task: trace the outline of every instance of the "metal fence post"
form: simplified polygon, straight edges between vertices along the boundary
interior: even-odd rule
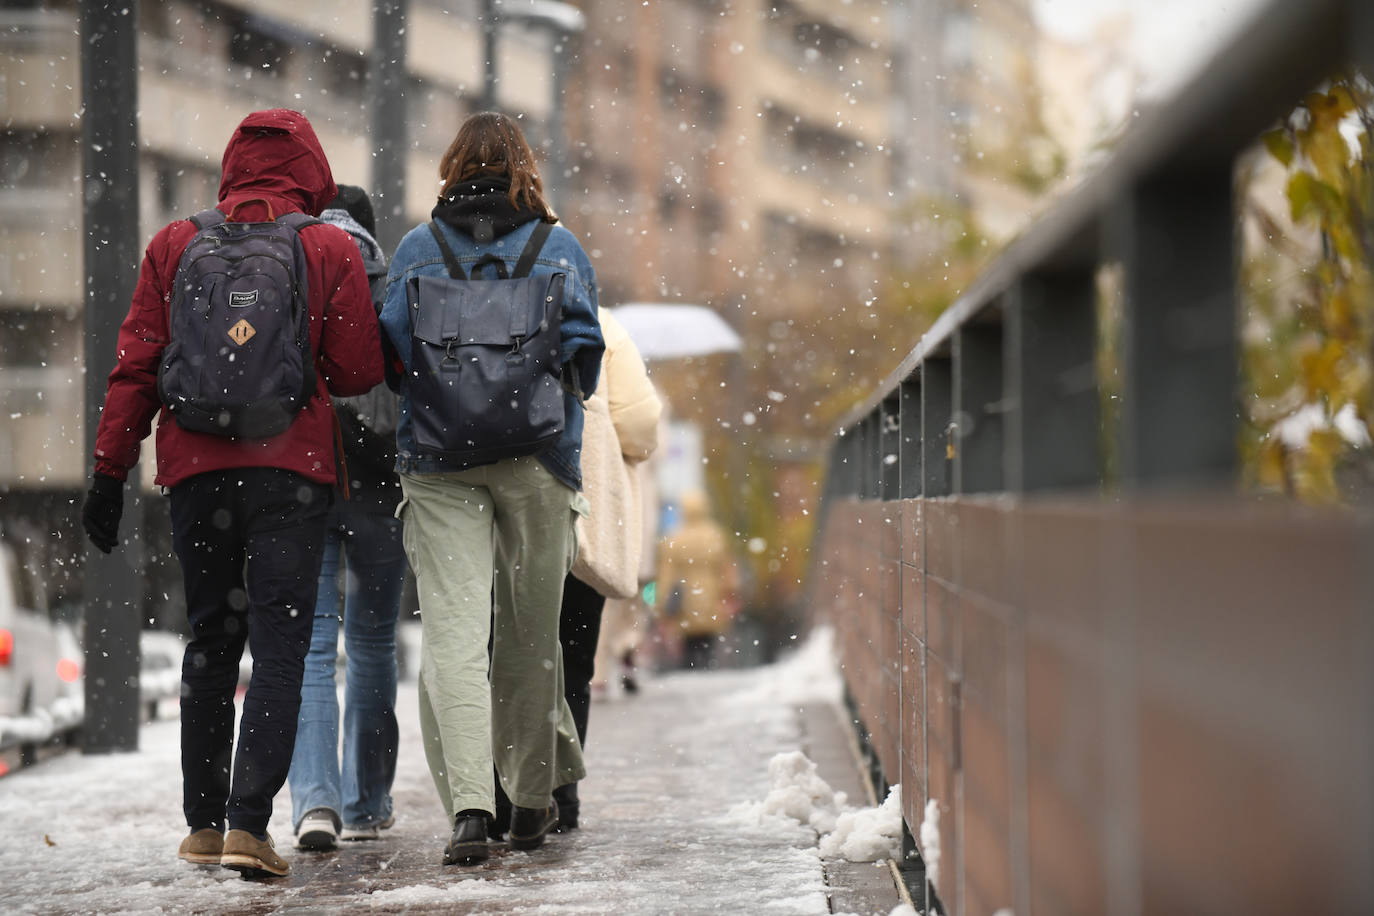
[[[113,368],[118,330],[128,310],[139,265],[137,89],[136,56],[137,34],[136,3],[83,0],[80,5],[82,120],[84,302],[86,391],[85,455],[92,456],[109,373]],[[82,748],[87,754],[138,749],[139,637],[143,595],[140,478],[136,467],[129,476],[120,545],[108,556],[88,546],[84,568],[85,721]]]

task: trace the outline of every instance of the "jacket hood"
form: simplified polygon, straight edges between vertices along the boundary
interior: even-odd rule
[[[291,210],[298,210],[317,217],[337,195],[337,188],[325,153],[307,118],[301,113],[287,109],[272,109],[251,113],[240,123],[228,143],[223,156],[219,201],[232,207],[251,199],[262,199],[272,206],[272,217]]]
[[[372,234],[345,209],[337,208],[328,208],[319,215],[322,221],[337,226],[350,234],[358,246],[362,258],[365,271],[369,277],[384,276],[387,269],[387,258]]]

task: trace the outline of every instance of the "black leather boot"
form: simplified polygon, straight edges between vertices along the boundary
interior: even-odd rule
[[[455,817],[454,828],[444,854],[443,865],[474,865],[489,858],[489,850],[487,840],[487,816],[485,812],[465,810]]]
[[[528,850],[536,848],[543,844],[545,836],[559,823],[558,802],[552,802],[547,808],[537,809],[514,806],[512,816],[509,836],[511,848],[518,850]]]
[[[578,782],[573,782],[556,788],[553,792],[553,798],[558,808],[558,822],[557,829],[561,831],[577,829],[578,825],[580,803],[578,793]]]

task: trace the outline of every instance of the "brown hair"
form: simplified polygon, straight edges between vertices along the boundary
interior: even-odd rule
[[[485,111],[471,115],[464,121],[441,159],[439,173],[443,183],[441,200],[449,198],[462,182],[483,177],[504,177],[510,180],[510,201],[514,206],[536,212],[547,222],[557,222],[557,215],[544,197],[542,183],[532,150],[518,124],[504,113]]]

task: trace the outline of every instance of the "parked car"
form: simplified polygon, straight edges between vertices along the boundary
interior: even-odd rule
[[[72,733],[81,723],[85,712],[82,678],[84,657],[72,628],[54,622],[41,610],[10,546],[0,542],[0,750],[18,745],[22,763],[35,761],[38,746],[57,736]]]
[[[140,635],[140,702],[150,720],[157,720],[163,701],[180,698],[181,674],[185,643],[179,635],[166,631],[143,630]]]

